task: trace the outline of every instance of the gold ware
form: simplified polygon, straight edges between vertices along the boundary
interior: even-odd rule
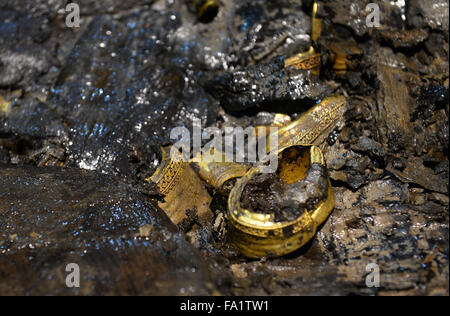
[[[313,46],[310,46],[309,50],[295,55],[285,60],[285,68],[291,67],[296,69],[300,69],[307,70],[311,69],[313,74],[317,74],[321,59],[320,54],[316,52]],[[318,7],[317,2],[314,2],[312,10],[312,19],[311,17],[312,24],[311,39],[315,45],[321,34],[322,28],[322,24],[321,19],[316,17]]]
[[[334,55],[334,60],[333,69],[337,75],[344,75],[348,69],[355,69],[355,62],[356,58],[362,54],[362,50],[358,47],[356,43],[351,41],[347,41],[343,42],[335,42],[329,43],[329,46]]]
[[[251,165],[241,163],[225,162],[199,162],[195,163],[198,167],[199,173],[200,178],[210,185],[216,188],[222,187],[225,182],[234,178],[239,178],[246,174]]]
[[[159,206],[164,210],[174,223],[179,224],[185,217],[185,210],[197,208],[199,218],[203,218],[205,223],[212,216],[209,207],[211,199],[200,179],[221,192],[225,199],[228,194],[228,213],[231,241],[243,255],[254,258],[264,256],[280,256],[296,250],[312,238],[318,226],[327,218],[334,206],[334,196],[328,179],[327,197],[313,208],[306,211],[300,216],[294,220],[282,222],[275,222],[272,215],[261,212],[254,212],[240,207],[240,198],[245,187],[253,177],[261,173],[262,163],[253,167],[248,164],[226,162],[183,162],[171,160],[167,153],[170,149],[163,149],[163,160],[154,175],[148,179],[156,183],[161,193],[165,194],[165,202],[160,202]],[[345,112],[346,99],[342,96],[327,97],[291,123],[289,116],[281,115],[275,117],[273,125],[282,127],[277,130],[278,136],[278,150],[275,154],[279,155],[278,159],[279,165],[277,174],[287,184],[298,182],[305,178],[309,167],[313,164],[319,164],[325,167],[325,161],[321,150],[314,145],[320,145],[336,125]],[[307,148],[307,153],[294,163],[289,163],[282,154],[293,148]],[[226,189],[222,189],[226,183],[231,183]],[[231,185],[235,187],[229,191]]]
[[[323,142],[336,125],[336,124],[346,111],[346,98],[343,96],[335,96],[331,97],[327,97],[303,114],[296,120],[278,130],[278,148],[295,145],[306,145],[311,144],[318,145]]]
[[[229,196],[228,203],[228,216],[230,224],[230,231],[231,241],[242,254],[248,257],[255,258],[266,256],[281,256],[296,250],[309,241],[314,235],[319,225],[324,222],[334,207],[335,202],[331,184],[328,179],[328,197],[313,209],[303,213],[298,219],[288,222],[274,222],[270,215],[252,212],[240,207],[240,197],[245,187],[253,177],[260,172],[261,166],[256,166],[248,171],[242,178],[238,179]],[[325,159],[320,149],[314,145],[320,145],[334,128],[345,112],[346,108],[346,98],[342,96],[327,97],[294,121],[278,130],[278,145],[280,149],[278,154],[290,148],[301,145],[310,148],[310,156],[302,159],[296,166],[290,166],[284,160],[279,158],[279,168],[278,173],[285,183],[292,183],[305,177],[305,171],[311,164],[316,163],[326,166]]]
[[[6,113],[6,114],[10,112],[11,104],[13,102],[9,101],[6,101],[4,97],[0,94],[0,113]]]
[[[316,53],[313,47],[311,46],[309,50],[306,52],[297,54],[292,57],[286,59],[285,62],[285,66],[286,68],[291,67],[297,69],[301,69],[305,70],[317,68],[320,64],[320,54]]]
[[[154,174],[146,181],[151,181],[157,184],[159,190],[164,196],[164,202],[158,202],[159,207],[164,210],[173,223],[178,224],[186,217],[186,210],[191,210],[196,209],[198,218],[201,223],[205,223],[212,218],[212,214],[209,208],[211,199],[202,182],[196,173],[191,167],[188,162],[171,160],[169,153],[171,147],[162,149],[162,161]]]
[[[320,36],[322,31],[322,23],[321,19],[317,18],[317,15],[318,5],[316,1],[314,1],[312,11],[312,27],[311,38],[314,43],[316,43]]]
[[[197,14],[198,19],[200,22],[207,23],[211,22],[217,15],[219,11],[220,7],[218,1],[216,0],[188,0],[188,2],[195,11]]]
[[[335,200],[329,179],[326,198],[322,200],[312,209],[305,210],[298,218],[288,221],[276,221],[273,214],[248,210],[241,207],[241,199],[244,189],[251,179],[260,173],[262,165],[259,165],[249,170],[242,178],[238,179],[230,194],[228,201],[228,217],[230,225],[230,238],[233,245],[244,255],[251,258],[282,256],[298,249],[309,241],[314,235],[318,227],[328,216],[334,207]],[[282,181],[286,184],[302,180],[305,176],[304,165],[320,164],[325,167],[324,157],[320,149],[315,146],[306,146],[310,155],[303,155],[300,162],[294,165],[284,162],[282,152],[294,148],[292,146],[281,149],[278,153],[280,162],[278,172]],[[291,175],[286,178],[282,173]],[[297,177],[292,177],[293,173]]]

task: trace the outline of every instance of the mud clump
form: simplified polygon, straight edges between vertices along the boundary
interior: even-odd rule
[[[287,184],[276,174],[258,174],[249,181],[244,189],[241,199],[241,205],[243,208],[256,213],[273,214],[276,222],[295,220],[302,215],[305,210],[312,211],[318,204],[326,199],[328,195],[328,174],[326,168],[319,164],[313,163],[307,173],[305,179],[292,183]]]

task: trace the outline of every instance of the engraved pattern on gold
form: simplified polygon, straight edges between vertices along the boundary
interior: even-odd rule
[[[325,99],[292,123],[282,128],[278,131],[279,135],[279,147],[297,145],[304,145],[313,144],[315,140],[336,123],[342,116],[345,110],[345,98],[341,96],[342,97],[330,97]]]
[[[154,174],[147,180],[156,183],[159,190],[164,196],[164,201],[159,201],[157,206],[161,207],[175,225],[179,223],[186,217],[185,209],[191,210],[196,209],[198,218],[202,225],[209,221],[212,217],[212,213],[209,207],[211,199],[201,180],[191,167],[189,163],[177,160],[172,160],[166,152],[170,152],[170,147],[168,148],[162,148],[162,162]]]
[[[280,222],[273,221],[273,215],[261,214],[244,209],[240,205],[240,198],[244,188],[253,176],[259,172],[259,166],[249,169],[248,173],[237,181],[235,186],[231,191],[228,202],[228,215],[231,232],[231,241],[239,250],[244,256],[255,258],[263,256],[280,256],[296,250],[312,238],[318,226],[323,222],[333,209],[334,205],[334,195],[332,190],[331,183],[329,183],[328,193],[328,197],[313,210],[306,211],[298,218],[292,221]],[[317,146],[308,146],[310,149],[310,161],[316,163],[326,164],[321,151]],[[318,114],[321,115],[327,115],[327,111]],[[285,149],[284,147],[279,153]]]
[[[166,194],[171,191],[176,184],[179,180],[181,172],[186,165],[184,162],[178,162],[170,161],[168,165],[164,168],[163,172],[163,176],[160,180],[156,182],[160,191],[162,194]]]
[[[286,59],[285,63],[285,67],[292,67],[296,69],[302,69],[306,70],[315,68],[319,66],[320,65],[320,61],[321,59],[320,54],[314,53],[316,54],[314,54],[310,56],[301,56],[302,54],[297,55],[290,58]]]
[[[161,148],[162,159],[161,163],[155,172],[147,181],[151,181],[157,184],[159,191],[164,195],[168,193],[172,190],[179,180],[182,171],[186,168],[187,164],[182,161],[172,160],[170,157],[170,147]]]

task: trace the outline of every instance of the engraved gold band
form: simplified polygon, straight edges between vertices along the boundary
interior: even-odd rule
[[[253,212],[242,208],[240,204],[241,196],[245,187],[254,176],[260,172],[260,165],[249,170],[246,175],[238,179],[230,194],[228,202],[228,217],[230,225],[230,231],[231,241],[236,248],[244,255],[251,258],[255,258],[267,256],[272,257],[281,256],[297,250],[311,239],[315,233],[318,226],[328,217],[334,206],[335,199],[330,182],[328,186],[328,194],[326,200],[322,201],[314,210],[309,210],[293,221],[281,222],[275,222],[272,215]],[[315,146],[308,146],[310,149],[310,163],[316,163],[325,165],[323,154],[319,148]],[[280,149],[279,153],[288,148]]]

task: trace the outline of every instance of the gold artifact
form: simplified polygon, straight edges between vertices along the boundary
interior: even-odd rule
[[[163,148],[162,151],[163,158],[161,163],[153,175],[146,181],[151,181],[157,184],[159,190],[164,196],[164,202],[158,202],[159,207],[164,210],[173,223],[178,224],[186,217],[186,210],[192,210],[196,208],[198,217],[201,223],[206,223],[212,216],[209,206],[211,199],[202,182],[194,171],[190,166],[188,162],[180,161],[175,161],[170,158],[169,152],[169,148]]]
[[[304,145],[313,144],[318,145],[322,143],[328,135],[334,128],[345,112],[346,108],[346,98],[343,96],[332,96],[324,99],[316,105],[303,114],[296,120],[289,124],[282,127],[277,131],[278,135],[278,148],[295,145]]]
[[[187,0],[190,5],[195,11],[197,13],[197,17],[200,22],[207,23],[211,22],[217,15],[220,7],[218,2],[215,0]]]
[[[200,179],[204,180],[207,184],[228,195],[228,213],[231,241],[242,254],[249,257],[274,256],[280,256],[296,250],[312,238],[317,228],[327,217],[334,206],[334,198],[331,186],[327,177],[326,197],[317,204],[303,212],[298,218],[288,221],[274,221],[273,215],[245,209],[240,206],[240,198],[245,187],[253,177],[261,173],[262,163],[253,167],[249,164],[226,162],[183,162],[171,160],[166,153],[167,147],[163,152],[163,160],[154,175],[148,179],[156,183],[161,193],[165,195],[165,202],[160,203],[160,207],[164,210],[174,223],[179,223],[185,216],[185,210],[197,207],[199,218],[209,219],[211,215],[209,208],[211,198],[204,187]],[[288,124],[278,129],[278,151],[274,154],[278,155],[278,167],[277,174],[284,183],[289,184],[300,182],[305,178],[310,167],[314,164],[319,164],[325,168],[325,161],[321,149],[315,146],[320,144],[332,130],[345,112],[346,99],[342,96],[327,97],[317,104],[293,122],[284,115],[275,116],[273,126],[281,126],[283,122]],[[294,150],[302,154],[295,161],[285,154]],[[230,193],[229,189],[221,190],[225,183],[230,183],[233,187]]]
[[[335,201],[330,181],[326,180],[328,184],[323,199],[316,203],[312,209],[306,209],[295,219],[284,221],[275,220],[274,214],[252,210],[244,209],[241,205],[241,199],[244,189],[252,179],[260,173],[261,164],[249,170],[242,178],[238,179],[230,194],[228,201],[228,214],[231,242],[244,256],[255,258],[266,256],[271,257],[281,256],[297,250],[313,237],[319,225],[326,219],[333,209]],[[305,165],[309,168],[314,164],[326,167],[323,155],[320,149],[315,146],[306,146],[306,151],[300,146],[286,147],[278,151],[279,165],[277,173],[285,185],[302,181],[305,177]],[[290,157],[284,157],[283,152],[294,149],[303,154],[294,163],[290,162]]]
[[[305,70],[317,68],[319,66],[320,62],[320,54],[316,53],[314,49],[315,48],[310,47],[310,48],[311,49],[306,52],[297,54],[292,57],[286,59],[285,62],[285,67],[292,67],[297,69],[301,69]]]
[[[313,46],[310,46],[309,50],[295,55],[285,60],[285,68],[291,67],[305,70],[312,69],[313,74],[317,74],[317,68],[319,67],[321,58],[320,59],[320,54],[316,52]],[[314,2],[312,12],[312,26],[311,39],[315,44],[320,36],[322,30],[322,26],[321,19],[316,17],[318,7],[316,2]]]
[[[8,101],[7,102],[1,94],[0,95],[0,113],[9,113],[10,111],[10,107],[12,102]]]
[[[318,5],[316,1],[314,1],[312,11],[312,29],[311,38],[314,43],[316,43],[320,36],[322,31],[322,24],[321,19],[317,18],[317,15]]]
[[[334,60],[333,69],[337,75],[344,75],[349,68],[350,70],[355,68],[355,59],[362,54],[362,50],[358,47],[356,43],[349,41],[344,42],[333,42],[329,43],[330,48],[334,55]]]
[[[229,162],[198,162],[200,163],[195,163],[198,167],[199,172],[198,173],[201,178],[207,183],[212,186],[216,188],[222,187],[225,182],[231,179],[241,177],[246,174],[251,165]]]

